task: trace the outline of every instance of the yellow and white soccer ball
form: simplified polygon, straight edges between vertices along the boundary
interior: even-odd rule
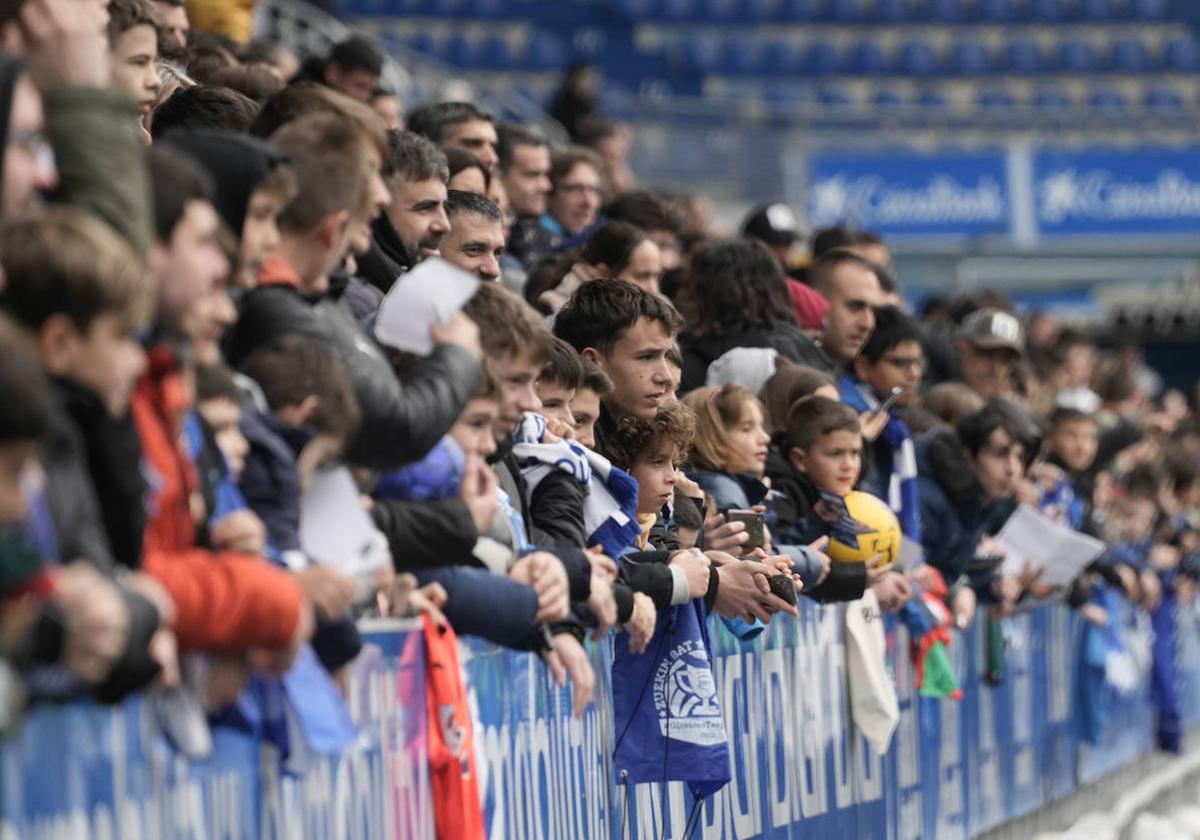
[[[848,514],[860,525],[856,536],[858,547],[853,547],[831,537],[827,550],[829,557],[836,562],[866,562],[877,554],[882,555],[882,565],[891,565],[899,559],[902,536],[898,520],[886,502],[868,493],[860,491],[851,491],[844,498]]]

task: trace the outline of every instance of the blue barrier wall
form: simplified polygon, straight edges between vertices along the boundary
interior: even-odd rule
[[[899,690],[902,718],[888,755],[877,758],[848,724],[840,609],[805,605],[798,621],[778,618],[760,639],[741,644],[714,624],[714,667],[732,745],[733,782],[703,804],[697,838],[823,838],[832,836],[940,840],[969,837],[1048,803],[1153,748],[1154,716],[1147,685],[1116,701],[1103,744],[1085,747],[1077,736],[1073,677],[1078,657],[1079,620],[1061,607],[1045,607],[1007,621],[1007,678],[995,689],[983,683],[983,637],[979,626],[956,636],[951,652],[966,693],[961,703],[916,697],[903,628],[889,629],[889,655]],[[45,838],[432,838],[433,824],[427,760],[423,646],[419,632],[396,621],[367,625],[368,647],[352,683],[351,706],[362,731],[358,744],[344,755],[313,759],[295,775],[280,773],[278,754],[237,731],[219,730],[213,759],[198,764],[175,755],[155,724],[153,704],[138,698],[112,710],[81,704],[35,710],[19,734],[0,746],[0,838]],[[492,838],[680,838],[692,804],[681,784],[618,786],[611,773],[611,705],[608,699],[609,645],[594,650],[600,699],[580,722],[570,718],[569,690],[554,687],[535,658],[472,641],[462,644],[476,726],[477,770]],[[1182,611],[1177,649],[1184,709],[1194,725],[1200,698],[1200,636],[1194,611]],[[1140,620],[1130,611],[1120,617],[1137,656]]]

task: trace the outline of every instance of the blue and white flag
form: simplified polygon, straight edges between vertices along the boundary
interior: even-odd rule
[[[685,781],[696,798],[704,798],[721,789],[731,778],[728,740],[713,672],[703,602],[698,599],[659,612],[655,633],[645,653],[635,654],[629,650],[627,633],[616,636],[612,674],[614,727],[617,737],[614,750],[614,771],[620,784]]]

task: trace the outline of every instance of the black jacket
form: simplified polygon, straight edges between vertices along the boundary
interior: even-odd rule
[[[142,472],[140,439],[130,418],[112,419],[96,392],[62,379],[54,381],[54,411],[51,418],[50,440],[44,450],[48,501],[60,534],[60,555],[66,562],[83,556],[102,568],[123,567],[139,569],[146,518],[145,502],[146,482]]]
[[[512,227],[507,244],[507,252],[511,254],[528,270],[540,260],[557,252],[562,242],[562,237],[558,236],[541,224],[539,216],[525,216],[518,219]]]
[[[43,452],[43,466],[45,474],[45,496],[55,528],[60,558],[64,563],[83,559],[104,570],[112,570],[116,564],[109,545],[95,486],[87,464],[87,446],[81,429],[72,413],[72,407],[79,413],[81,421],[102,421],[107,413],[99,396],[87,389],[63,380],[55,380],[53,389],[54,403],[49,419],[46,443]]]
[[[777,435],[770,448],[766,464],[766,474],[771,480],[771,488],[782,494],[776,506],[778,537],[781,543],[809,544],[827,532],[823,522],[811,511],[819,496],[811,481],[792,466],[787,456],[787,444],[781,435]],[[802,594],[819,602],[853,601],[862,597],[867,587],[867,571],[864,563],[832,563],[827,578],[816,587],[803,589]]]
[[[85,561],[112,573],[118,565],[135,568],[140,562],[141,526],[145,516],[140,496],[130,496],[134,490],[145,487],[140,474],[140,446],[135,435],[131,444],[122,438],[123,423],[111,419],[99,395],[87,388],[62,379],[54,380],[52,409],[43,460],[46,479],[45,492],[62,562]],[[157,609],[147,599],[129,590],[120,589],[131,621],[124,649],[101,684],[94,688],[94,696],[103,702],[116,702],[158,677],[160,668],[148,652],[149,643],[161,623]],[[122,530],[120,553],[113,552],[100,500],[111,494],[119,501],[135,506],[140,517],[125,511],[117,523]],[[102,472],[92,473],[93,461]]]
[[[386,295],[400,275],[412,269],[417,262],[415,255],[410,254],[385,213],[381,213],[372,221],[372,234],[370,246],[366,254],[356,257],[358,268],[358,275]]]
[[[344,455],[350,463],[377,469],[393,468],[421,459],[449,429],[479,386],[479,362],[464,348],[448,344],[439,345],[408,374],[403,387],[373,340],[365,335],[336,291],[312,300],[287,284],[256,287],[242,298],[240,317],[228,336],[227,357],[236,366],[258,347],[284,334],[298,334],[322,340],[334,348],[347,367],[361,411],[361,426]]]
[[[833,363],[796,324],[783,324],[770,331],[758,330],[729,334],[697,333],[685,333],[680,335],[679,342],[683,360],[681,391],[686,392],[704,386],[709,365],[729,351],[739,347],[774,348],[782,357],[827,371]]]

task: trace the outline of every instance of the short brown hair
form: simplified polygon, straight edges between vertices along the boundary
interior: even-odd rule
[[[331,435],[346,442],[355,436],[361,418],[359,405],[350,381],[349,371],[333,349],[323,342],[296,334],[288,334],[275,339],[256,350],[243,361],[240,370],[258,383],[272,412],[288,406],[298,405],[311,396],[317,397],[318,406],[306,423],[319,434]]]
[[[139,25],[150,25],[157,32],[161,25],[161,18],[152,0],[112,0],[108,5],[109,19],[107,33],[110,48],[114,46],[118,38],[125,32]]]
[[[559,338],[551,338],[549,350],[549,357],[539,376],[539,380],[556,383],[573,390],[578,389],[582,383],[584,378],[583,360],[571,345]]]
[[[254,122],[250,125],[249,132],[258,137],[272,137],[285,126],[303,117],[318,114],[332,115],[351,122],[358,131],[379,150],[381,156],[386,156],[388,146],[386,125],[371,107],[318,83],[305,81],[291,84],[276,92],[264,101]]]
[[[462,310],[479,326],[484,357],[498,357],[532,352],[539,365],[549,361],[553,336],[540,315],[514,293],[496,283],[484,282]]]
[[[783,430],[786,426],[787,414],[792,405],[800,398],[812,395],[817,389],[825,386],[836,387],[834,380],[829,374],[812,367],[791,362],[784,357],[778,357],[776,372],[766,381],[759,396],[765,411],[765,418],[768,431],[772,433]]]
[[[691,465],[700,469],[724,471],[728,468],[728,452],[725,434],[741,420],[748,404],[758,404],[757,398],[747,389],[735,383],[715,387],[706,387],[693,390],[682,400],[695,415],[695,433],[688,459]]]
[[[367,161],[360,134],[353,125],[332,114],[312,114],[288,123],[271,138],[272,142],[289,155],[298,191],[279,214],[280,229],[301,233],[310,232],[322,219],[343,209],[355,217],[367,201]]]
[[[582,147],[569,147],[553,153],[550,174],[550,178],[554,190],[556,190],[560,182],[579,164],[586,164],[592,166],[598,174],[602,174],[605,170],[598,156],[592,150]]]
[[[946,382],[934,386],[919,398],[919,406],[948,425],[954,426],[963,418],[981,409],[985,402],[984,398],[968,386],[962,383]]]
[[[260,105],[285,86],[277,74],[264,65],[241,65],[219,69],[211,74],[209,84],[224,86],[244,95]]]
[[[788,446],[808,450],[822,438],[832,433],[840,431],[861,432],[861,426],[858,414],[849,405],[824,397],[814,395],[798,400],[788,412],[786,431]]]
[[[0,230],[0,248],[6,280],[0,287],[0,307],[24,326],[37,332],[52,315],[65,313],[82,333],[88,331],[96,317],[115,312],[124,328],[133,333],[148,320],[151,303],[140,262],[123,239],[101,221],[82,210],[65,205],[52,205],[6,223]]]
[[[660,407],[653,418],[626,417],[621,421],[616,430],[605,438],[604,456],[621,469],[630,470],[640,454],[663,443],[675,443],[677,460],[682,462],[693,440],[696,422],[693,412],[683,403],[676,403],[668,407]]]

